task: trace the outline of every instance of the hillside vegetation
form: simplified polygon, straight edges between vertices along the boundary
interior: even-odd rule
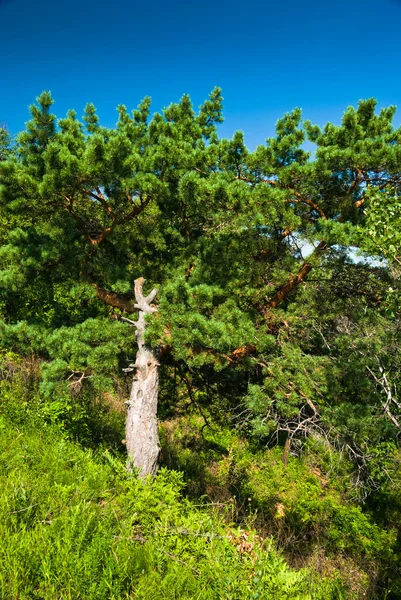
[[[17,423],[8,421],[9,406],[3,406],[0,453],[1,479],[0,507],[2,518],[0,529],[0,556],[1,560],[0,593],[2,598],[37,598],[94,599],[141,598],[146,599],[189,598],[324,598],[339,586],[336,575],[322,584],[311,569],[292,570],[277,552],[272,538],[258,535],[251,523],[234,523],[236,508],[234,502],[194,503],[181,494],[185,488],[182,473],[162,468],[154,481],[142,482],[134,475],[127,473],[123,460],[105,448],[96,451],[86,450],[70,440],[55,425],[39,426],[39,421],[26,423],[19,406]]]
[[[216,88],[196,113],[188,96],[152,116],[148,97],[131,113],[119,105],[116,128],[102,127],[93,105],[88,104],[81,122],[73,110],[58,121],[51,111],[53,100],[46,91],[30,109],[32,118],[16,140],[0,129],[0,512],[0,594],[3,599],[197,598],[202,599],[401,599],[401,509],[400,388],[401,130],[393,127],[394,106],[377,111],[374,99],[346,109],[340,125],[314,126],[296,109],[277,122],[276,135],[250,153],[238,131],[230,141],[217,135],[222,118],[222,92]],[[303,146],[306,139],[316,146],[313,159]]]

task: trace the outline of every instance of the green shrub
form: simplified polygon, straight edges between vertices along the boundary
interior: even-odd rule
[[[123,399],[119,397],[118,385],[113,391],[107,388],[101,393],[88,387],[82,390],[79,394],[69,393],[65,389],[61,389],[49,398],[40,391],[41,373],[41,362],[33,357],[29,359],[21,357],[15,353],[2,351],[0,355],[0,417],[7,417],[15,424],[32,426],[36,424],[40,429],[45,425],[56,426],[62,436],[75,440],[86,446],[95,448],[102,444],[115,450],[125,451],[121,442],[124,437],[124,422]]]
[[[351,500],[351,494],[347,494],[347,486],[350,482],[348,466],[332,449],[329,465],[324,451],[316,441],[302,458],[289,455],[286,466],[283,462],[283,447],[262,450],[254,448],[231,429],[201,429],[203,424],[200,418],[191,415],[164,424],[162,429],[166,463],[181,470],[188,479],[189,490],[193,496],[205,493],[209,501],[220,504],[231,500],[231,517],[239,523],[246,522],[264,536],[272,536],[292,564],[310,567],[323,575],[336,579],[338,588],[344,590],[345,598],[375,597],[377,589],[380,597],[389,586],[388,575],[399,568],[399,552],[397,546],[397,533],[395,523],[387,528]]]

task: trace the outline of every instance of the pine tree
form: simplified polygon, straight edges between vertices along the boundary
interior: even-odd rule
[[[238,131],[231,140],[218,139],[217,126],[222,120],[222,96],[217,88],[195,114],[188,95],[150,118],[150,101],[147,97],[130,115],[124,106],[119,106],[116,128],[102,128],[93,105],[87,105],[82,123],[73,110],[58,122],[50,112],[53,101],[47,92],[38,97],[38,106],[31,107],[32,118],[18,140],[18,153],[0,164],[2,214],[15,220],[11,230],[2,232],[0,283],[3,303],[3,342],[20,350],[33,348],[47,360],[43,386],[51,394],[61,380],[68,387],[105,381],[137,347],[137,359],[131,367],[134,379],[126,420],[129,461],[145,476],[156,471],[159,448],[156,418],[159,364],[172,365],[192,396],[195,388],[209,398],[211,391],[233,407],[245,401],[248,418],[246,426],[261,437],[284,430],[291,440],[310,431],[309,426],[337,425],[336,408],[327,410],[327,401],[335,403],[329,390],[330,356],[326,346],[340,342],[336,329],[346,293],[349,313],[367,293],[344,292],[346,286],[368,287],[372,270],[355,267],[345,249],[358,243],[371,193],[395,186],[400,178],[400,130],[392,129],[393,107],[375,114],[375,101],[369,100],[346,110],[341,126],[327,124],[324,130],[303,121],[299,108],[277,121],[276,135],[251,154]],[[315,271],[326,281],[341,271],[345,287],[310,282]],[[329,294],[332,308],[329,342],[322,328],[330,321],[319,313]],[[302,147],[306,135],[318,148],[313,162]],[[316,249],[305,259],[299,246],[308,242]],[[307,319],[319,328],[314,336],[304,325]],[[357,326],[367,322],[361,311],[357,311]],[[373,379],[368,393],[375,396]]]

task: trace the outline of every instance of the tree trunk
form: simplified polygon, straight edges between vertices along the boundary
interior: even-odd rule
[[[135,281],[135,296],[136,302],[135,307],[139,312],[139,319],[135,322],[138,350],[134,366],[135,370],[130,398],[126,404],[128,408],[126,420],[126,441],[128,456],[128,468],[134,468],[139,470],[139,477],[144,478],[148,475],[156,475],[160,450],[158,433],[157,414],[159,374],[158,370],[159,364],[153,351],[145,343],[145,331],[146,325],[145,316],[158,310],[150,304],[156,295],[158,290],[153,290],[147,297],[143,297],[142,288],[145,280],[141,278]]]

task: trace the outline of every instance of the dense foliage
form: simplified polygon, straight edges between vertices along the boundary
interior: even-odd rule
[[[218,125],[222,120],[222,96],[217,88],[196,114],[187,96],[151,117],[149,98],[130,114],[120,105],[115,129],[100,125],[94,106],[87,105],[82,123],[73,111],[57,121],[51,110],[53,99],[46,91],[31,108],[32,119],[13,144],[4,131],[0,138],[0,334],[4,357],[3,411],[9,423],[51,423],[60,433],[93,448],[103,446],[121,452],[123,404],[129,393],[129,374],[123,375],[136,353],[135,332],[127,320],[135,319],[134,280],[144,276],[150,288],[158,287],[157,312],[147,319],[147,340],[158,356],[161,371],[160,410],[163,462],[169,467],[186,473],[188,495],[195,497],[205,494],[215,502],[238,507],[231,518],[241,524],[254,515],[259,535],[273,536],[292,561],[328,575],[329,563],[334,580],[342,571],[345,597],[401,598],[400,573],[399,484],[401,403],[398,399],[400,328],[399,299],[401,144],[401,129],[393,128],[394,106],[376,113],[376,102],[368,99],[345,111],[340,126],[329,123],[322,129],[303,120],[299,108],[279,119],[275,136],[250,153],[239,131],[231,140],[218,138]],[[29,360],[37,365],[24,399],[16,392],[22,407],[10,400]],[[316,145],[313,159],[304,149],[305,139]],[[262,594],[248,597],[272,597],[265,581]],[[226,589],[213,597],[231,598]],[[156,489],[168,476],[164,470]],[[90,592],[71,592],[87,598]],[[201,569],[204,578],[210,566]]]

